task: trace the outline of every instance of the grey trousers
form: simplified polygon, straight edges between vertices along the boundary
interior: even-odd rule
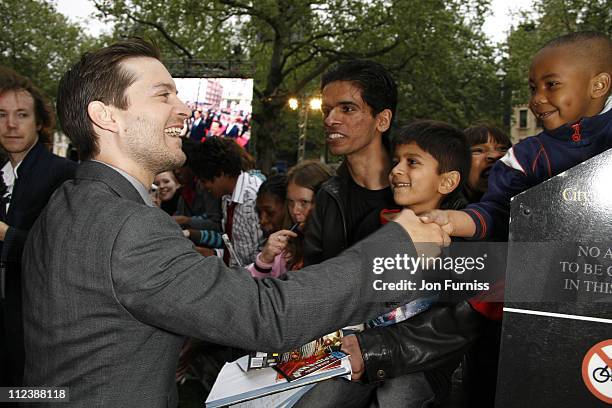
[[[294,407],[299,408],[339,408],[343,407],[352,408],[425,408],[433,406],[435,395],[423,373],[419,372],[387,380],[382,384],[377,386],[339,379],[324,381],[318,384],[302,397]]]

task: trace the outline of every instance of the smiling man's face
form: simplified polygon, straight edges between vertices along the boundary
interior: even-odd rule
[[[167,70],[160,61],[153,58],[143,57],[127,58],[121,63],[122,67],[133,74],[136,79],[126,90],[125,94],[128,101],[128,107],[124,110],[118,110],[118,119],[120,126],[120,134],[123,146],[131,158],[149,171],[155,174],[180,167],[184,162],[186,157],[181,148],[180,132],[182,128],[184,119],[188,117],[190,112],[188,108],[178,97],[174,81]]]
[[[334,155],[350,155],[367,149],[377,138],[381,139],[384,130],[380,131],[380,124],[379,115],[374,115],[371,108],[362,98],[362,90],[351,81],[334,81],[325,86],[322,91],[322,107],[326,136],[326,141],[330,152]]]

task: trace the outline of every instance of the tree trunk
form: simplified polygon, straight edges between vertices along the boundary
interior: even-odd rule
[[[263,102],[260,109],[254,114],[254,119],[258,126],[255,130],[254,134],[255,140],[255,150],[258,168],[267,175],[274,163],[275,157],[275,141],[278,135],[278,131],[277,121],[281,113],[282,105],[267,102]]]

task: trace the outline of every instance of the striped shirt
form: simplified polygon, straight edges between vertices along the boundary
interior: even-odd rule
[[[222,207],[223,219],[222,223],[224,231],[227,223],[227,208],[231,202],[237,203],[233,214],[232,237],[232,242],[238,257],[242,265],[248,265],[254,262],[257,255],[263,243],[263,232],[260,227],[258,215],[256,209],[256,203],[257,193],[262,182],[262,178],[242,171],[237,180],[237,183],[232,195],[226,195],[222,197]],[[230,266],[237,266],[236,261],[230,258]]]

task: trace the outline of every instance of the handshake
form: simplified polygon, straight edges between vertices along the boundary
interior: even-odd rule
[[[393,221],[401,225],[410,236],[419,254],[423,253],[428,256],[435,256],[439,255],[441,248],[449,245],[451,241],[451,236],[456,236],[469,237],[474,234],[475,226],[469,215],[461,211],[447,210],[433,210],[423,213],[418,216],[410,209],[404,209],[393,218]]]

